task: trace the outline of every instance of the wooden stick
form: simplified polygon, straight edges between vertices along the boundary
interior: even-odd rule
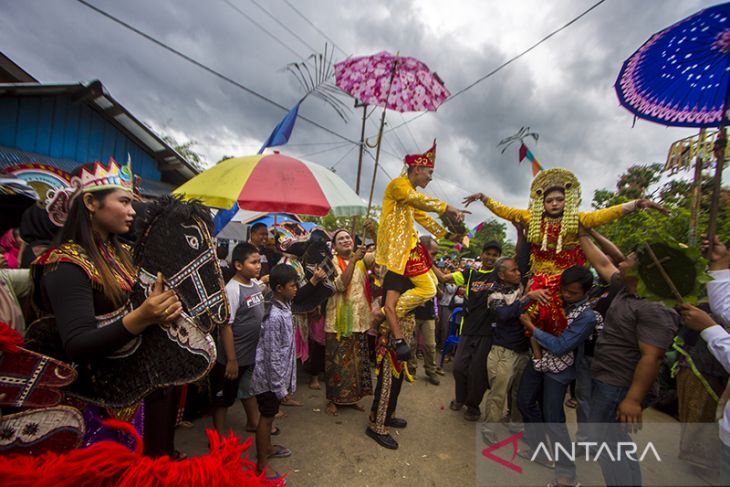
[[[665,282],[669,287],[676,300],[680,303],[684,303],[683,297],[679,292],[675,285],[659,260],[653,250],[649,244],[645,242],[644,245],[649,254],[650,257],[654,263]]]

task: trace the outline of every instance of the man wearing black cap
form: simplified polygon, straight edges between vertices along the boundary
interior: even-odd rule
[[[469,421],[477,421],[481,415],[479,407],[488,385],[486,362],[492,344],[493,320],[487,305],[487,298],[497,277],[494,271],[494,263],[501,255],[502,249],[500,244],[494,240],[484,244],[480,258],[482,267],[477,270],[473,269],[463,272],[456,272],[444,275],[437,271],[440,282],[452,282],[460,286],[465,286],[466,290],[464,313],[461,324],[460,339],[453,365],[453,371],[455,382],[455,399],[449,404],[452,410],[459,411],[466,406],[464,418]]]

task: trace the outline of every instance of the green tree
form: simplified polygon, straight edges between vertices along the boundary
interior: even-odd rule
[[[207,162],[204,160],[202,155],[193,149],[193,146],[197,145],[197,141],[191,140],[185,143],[180,143],[171,135],[164,134],[160,136],[164,142],[170,146],[179,154],[199,170],[204,171],[208,166]]]
[[[469,251],[476,257],[480,255],[482,247],[487,241],[498,241],[503,247],[503,255],[514,255],[515,251],[514,243],[507,240],[507,223],[494,219],[485,220],[483,227],[474,235],[470,242]]]
[[[670,210],[670,215],[666,216],[654,211],[637,212],[597,229],[626,252],[648,238],[655,240],[676,240],[683,243],[687,243],[690,225],[691,180],[685,179],[672,179],[660,187],[656,193],[659,202]],[[616,190],[602,189],[595,191],[592,206],[597,209],[627,202],[637,198],[647,197],[651,186],[659,182],[662,175],[662,166],[658,164],[632,166],[618,178]],[[721,195],[718,234],[723,241],[730,239],[730,191],[724,189]],[[699,226],[700,232],[707,228],[712,190],[712,183],[709,176],[704,176],[701,185],[701,200]]]
[[[515,251],[514,243],[507,240],[506,236],[507,232],[507,227],[505,222],[494,219],[490,219],[485,221],[482,227],[469,242],[469,247],[462,248],[461,252],[456,252],[453,243],[442,240],[438,243],[442,249],[442,253],[460,257],[478,258],[481,253],[482,246],[487,242],[493,240],[499,242],[503,248],[503,255],[514,255]]]
[[[647,193],[648,188],[659,181],[661,177],[662,165],[657,163],[646,165],[636,165],[629,167],[625,173],[620,176],[617,185],[617,194],[626,198],[635,199],[645,197]]]
[[[302,221],[315,223],[323,227],[329,232],[339,229],[351,230],[354,217],[337,217],[332,214],[332,212],[330,212],[323,217],[309,216],[302,216]],[[381,207],[372,207],[369,215],[374,221],[374,231],[377,232],[378,226],[378,219],[380,215]],[[364,218],[362,217],[357,217],[357,225],[355,231],[356,234],[361,235]]]

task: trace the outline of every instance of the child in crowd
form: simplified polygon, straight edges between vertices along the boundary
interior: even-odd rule
[[[271,429],[274,418],[278,412],[282,399],[296,390],[296,364],[294,330],[292,319],[291,302],[297,293],[299,278],[295,269],[291,265],[281,264],[273,267],[269,275],[269,285],[273,295],[265,316],[257,348],[252,389],[252,393],[256,395],[260,416],[256,433],[257,461],[257,469],[260,474],[268,467],[268,458],[283,458],[291,455],[291,451],[283,446],[271,444]]]
[[[231,313],[228,326],[221,328],[217,348],[217,361],[210,376],[213,401],[213,421],[216,429],[222,436],[227,410],[235,401],[239,388],[244,391],[250,390],[256,356],[256,350],[264,314],[264,299],[260,285],[255,279],[259,276],[261,265],[260,257],[257,247],[247,243],[241,243],[234,248],[232,259],[235,275],[227,284],[225,289],[230,305]],[[257,420],[256,403],[253,395],[249,394],[242,400],[247,416],[247,429],[255,428]]]

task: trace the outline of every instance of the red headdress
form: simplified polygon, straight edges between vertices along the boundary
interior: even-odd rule
[[[405,164],[409,166],[416,167],[421,166],[419,167],[435,168],[436,148],[436,142],[435,138],[432,147],[426,152],[422,154],[410,154],[405,156]]]

